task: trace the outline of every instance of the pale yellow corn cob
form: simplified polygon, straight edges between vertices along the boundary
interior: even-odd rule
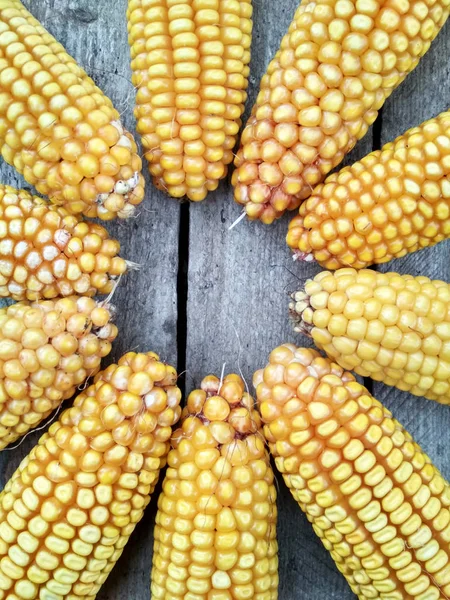
[[[108,233],[102,226],[89,222],[85,222],[75,215],[70,215],[65,208],[52,205],[24,190],[18,190],[0,184],[0,297],[11,297],[17,300],[27,299],[31,300],[76,294],[89,295],[110,293],[118,277],[125,272],[128,266],[134,266],[118,256],[120,248],[119,242],[108,237]]]
[[[49,196],[52,201],[67,208],[72,214],[83,213],[89,216],[109,220],[116,216],[129,217],[144,197],[144,180],[141,172],[142,166],[132,135],[121,126],[119,114],[110,101],[57,41],[41,25],[18,0],[0,0],[0,150],[3,158],[17,169],[41,193]]]
[[[160,362],[157,355],[128,353],[98,376],[95,383],[77,397],[73,407],[66,410],[23,461],[6,486],[0,497],[0,600],[93,600],[123,551],[129,537],[142,516],[166,459],[173,424],[178,420],[181,412],[179,405],[181,394],[176,384],[177,375],[175,369]]]
[[[235,144],[247,95],[252,24],[252,0],[128,0],[128,26],[132,60],[133,84],[138,88],[135,113],[137,125],[156,186],[177,198],[185,196],[194,201],[203,200],[209,191],[216,189],[220,180],[226,176],[227,166],[233,159],[232,151]]]
[[[111,322],[113,313],[112,307],[96,303],[93,299],[85,297],[72,297],[63,299],[34,302],[21,302],[0,310],[0,450],[39,424],[66,399],[70,398],[84,381],[98,372],[102,358],[110,353],[112,344],[118,333],[117,327]]]
[[[233,176],[236,201],[244,206],[248,217],[270,224],[286,211],[296,208],[344,157],[365,134],[388,96],[416,66],[444,24],[449,14],[449,0],[380,0],[303,0],[300,5],[275,57],[261,81],[261,89],[249,121],[243,133]]]
[[[330,272],[321,272],[312,280],[307,281],[303,290],[294,294],[291,308],[296,330],[310,335],[316,344],[344,368],[353,370],[359,374],[444,404],[450,404],[450,285],[442,281],[434,281],[422,276],[416,277],[394,273],[385,274],[366,269],[358,270],[348,268]]]
[[[245,390],[244,382],[238,375],[228,375],[222,381],[211,375],[204,379],[200,389],[193,391],[189,396],[182,426],[173,435],[166,476],[158,503],[159,508],[156,520],[151,592],[152,600],[277,600],[278,594],[276,523],[277,515],[274,479],[261,431],[261,422],[252,397]]]
[[[318,186],[309,199],[302,204],[298,215],[290,222],[287,242],[298,259],[310,261],[314,259],[327,269],[334,269],[346,266],[362,268],[374,263],[383,263],[439,242],[450,236],[450,184],[448,178],[450,171],[450,112],[443,112],[438,116],[407,132],[381,149],[368,155],[360,161],[327,178],[324,184]]]
[[[347,372],[315,351],[286,344],[271,352],[268,366],[255,374],[254,379],[266,436],[277,465],[293,495],[359,600],[445,600],[450,594],[450,487],[428,457],[385,407]]]

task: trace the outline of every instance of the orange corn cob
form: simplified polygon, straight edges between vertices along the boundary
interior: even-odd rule
[[[381,149],[368,155],[360,161],[327,178],[324,184],[318,186],[311,197],[301,205],[299,214],[290,222],[287,242],[296,257],[308,261],[314,259],[327,269],[335,269],[345,266],[362,268],[373,263],[383,263],[439,242],[450,236],[450,185],[447,178],[450,173],[450,112],[445,112],[407,132]]]
[[[0,310],[0,450],[36,426],[66,399],[74,394],[76,387],[99,370],[101,359],[111,352],[111,343],[117,336],[117,327],[111,323],[113,311],[111,307],[100,305],[90,298],[82,297],[73,297],[57,300],[34,302],[21,302]]]
[[[438,600],[447,598],[450,593],[450,487],[428,457],[394,418],[390,412],[347,372],[315,351],[286,344],[271,352],[269,366],[255,374],[254,379],[266,436],[278,468],[296,500],[353,591],[360,600]]]
[[[93,600],[118,559],[149,501],[168,450],[171,428],[180,415],[179,401],[181,394],[176,385],[176,370],[160,362],[154,353],[142,354],[129,353],[96,377],[96,383],[77,397],[73,407],[66,410],[23,461],[6,486],[0,497],[0,597],[6,600]]]
[[[116,216],[127,217],[133,214],[136,205],[142,201],[144,193],[144,180],[141,173],[142,166],[133,137],[121,126],[119,114],[110,101],[53,37],[40,24],[18,0],[0,0],[0,150],[5,161],[12,165],[41,193],[49,196],[52,201],[66,207],[71,214],[83,213],[88,216],[109,220]]]
[[[252,24],[252,0],[129,0],[127,13],[134,85],[137,89],[135,117],[155,185],[177,198],[185,196],[194,201],[203,200],[209,191],[216,189],[220,180],[226,176],[227,166],[233,159],[232,151],[235,144],[247,95]]]
[[[278,570],[276,533],[276,494],[273,474],[262,437],[260,417],[254,406],[254,400],[245,390],[244,382],[238,375],[228,375],[221,381],[213,376],[205,377],[199,390],[194,390],[189,396],[182,426],[173,435],[166,476],[158,503],[159,508],[156,520],[151,592],[153,600],[277,600]]]
[[[303,290],[294,294],[291,309],[295,324],[295,330],[311,336],[316,344],[344,368],[353,370],[359,374],[444,404],[450,404],[450,285],[442,281],[434,281],[422,276],[416,277],[394,273],[385,274],[365,269],[358,271],[350,268],[329,272],[321,272],[312,280],[307,281]]]
[[[261,82],[261,90],[249,121],[242,135],[241,146],[235,162],[237,168],[233,175],[236,201],[244,206],[249,218],[271,223],[287,210],[295,209],[342,159],[365,134],[388,96],[416,66],[447,19],[449,12],[448,0],[431,0],[427,3],[417,0],[406,2],[402,0],[352,2],[348,0],[304,0],[300,4],[289,30]]]
[[[110,293],[117,278],[126,271],[128,265],[134,266],[118,256],[120,243],[108,237],[108,233],[102,226],[89,222],[83,222],[79,217],[69,214],[66,209],[52,205],[24,190],[17,190],[0,184],[0,297],[11,297],[17,300],[27,299],[31,300],[76,294],[89,295]]]

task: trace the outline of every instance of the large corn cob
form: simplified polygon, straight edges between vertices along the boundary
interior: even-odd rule
[[[141,172],[142,167],[132,135],[122,128],[119,114],[113,107],[111,102],[59,44],[24,7],[19,0],[0,0],[0,147],[3,158],[12,165],[40,192],[50,197],[53,202],[65,205],[69,212],[107,219],[130,216],[144,197],[144,182]]]
[[[191,393],[183,413],[185,418],[181,428],[174,432],[163,491],[158,500],[159,509],[156,520],[151,592],[153,600],[277,600],[278,570],[276,533],[276,491],[273,483],[274,477],[262,436],[260,416],[254,408],[254,400],[245,390],[244,383],[238,375],[229,375],[220,382],[215,376],[208,376],[203,380],[201,388]]]
[[[232,152],[240,125],[245,102],[249,68],[252,21],[251,0],[128,0],[128,24],[134,85],[138,88],[135,113],[137,125],[156,186],[177,198],[185,196],[194,201],[203,200],[209,191],[217,188],[219,180],[226,176],[228,164],[234,159]]]
[[[129,354],[123,356],[118,365],[112,365],[96,378],[96,383],[78,396],[72,408],[67,409],[22,462],[0,496],[0,598],[7,600],[93,600],[123,551],[129,537],[142,516],[166,458],[172,426],[180,415],[179,403],[181,394],[177,386],[175,369],[160,362],[155,354]]]
[[[310,198],[301,205],[299,214],[290,223],[287,241],[297,257],[306,260],[316,260],[327,269],[335,269],[344,266],[362,268],[373,263],[382,263],[436,243],[450,236],[450,185],[447,177],[450,173],[450,112],[446,112],[407,132],[381,149],[368,155],[360,161],[327,178],[324,184],[317,187]]]
[[[233,175],[236,201],[245,206],[248,217],[270,223],[288,210],[296,208],[331,169],[338,165],[359,139],[364,136],[385,100],[417,64],[449,16],[448,0],[431,0],[425,4],[422,0],[357,1],[343,0],[302,0],[287,34],[261,83],[261,89],[251,117],[242,136],[242,143],[235,162],[237,168]]]
[[[110,308],[85,297],[73,297],[32,303],[21,302],[0,310],[0,450],[45,420],[61,402],[74,394],[76,387],[98,371],[102,357],[108,355],[111,350],[111,342],[117,337],[117,327],[111,323],[112,313]]]
[[[358,271],[349,268],[330,272],[321,272],[312,280],[307,281],[303,290],[294,294],[291,308],[296,330],[310,335],[316,344],[344,368],[354,370],[359,374],[444,404],[450,404],[450,285],[442,281],[434,281],[422,276],[416,277],[394,273],[385,274],[366,269]]]
[[[96,293],[107,294],[113,289],[114,280],[127,270],[127,262],[118,256],[120,245],[117,241],[109,238],[107,232],[102,226],[89,222],[83,222],[79,217],[69,214],[64,208],[54,206],[24,190],[17,190],[0,184],[0,297],[11,297],[17,300],[27,299],[32,300],[75,294],[92,295]]]
[[[269,366],[255,374],[254,380],[266,435],[277,466],[290,490],[353,591],[360,599],[409,600],[442,600],[450,595],[450,487],[427,456],[385,407],[348,373],[313,350],[300,348],[287,344],[271,352]]]

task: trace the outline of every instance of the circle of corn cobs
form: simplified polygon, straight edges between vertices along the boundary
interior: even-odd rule
[[[189,396],[180,428],[171,433],[182,412],[176,371],[153,354],[128,353],[100,374],[48,430],[8,482],[0,498],[0,600],[94,599],[142,516],[167,458],[168,468],[158,504],[151,589],[154,599],[215,600],[277,600],[278,592],[275,486],[263,432],[285,481],[355,593],[361,598],[435,600],[449,593],[447,549],[450,493],[448,484],[391,414],[342,368],[312,351],[286,344],[271,352],[269,365],[253,376],[262,420],[240,376],[208,377]],[[77,214],[108,219],[131,216],[144,195],[141,164],[132,135],[124,129],[112,104],[78,65],[17,0],[0,0],[0,149],[2,156],[60,208],[24,192],[0,185],[0,295],[24,301],[0,311],[0,449],[37,425],[89,376],[96,373],[117,332],[108,303],[98,304],[87,296],[109,292],[128,264],[118,256],[119,246],[102,227],[82,221]],[[250,218],[269,223],[299,204],[365,133],[389,94],[417,64],[448,16],[448,4],[437,0],[405,6],[398,0],[381,7],[376,2],[304,1],[265,76],[236,160],[235,197]],[[138,127],[156,185],[175,197],[202,200],[227,173],[246,98],[252,13],[251,0],[129,0],[128,19]],[[448,203],[434,201],[447,190],[448,113],[444,113],[334,176],[315,190],[291,225],[287,240],[299,259],[315,259],[329,268],[383,262],[448,237]],[[450,286],[424,278],[344,270],[319,275],[295,295],[291,308],[298,330],[307,333],[344,367],[445,403],[450,402],[448,351]],[[388,177],[408,172],[409,179],[403,190]]]

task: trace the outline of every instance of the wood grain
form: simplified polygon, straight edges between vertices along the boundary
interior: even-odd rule
[[[220,373],[225,362],[227,372],[241,371],[250,388],[252,372],[266,363],[269,352],[280,343],[287,341],[309,344],[307,340],[294,336],[287,318],[288,295],[319,268],[293,263],[284,240],[291,214],[270,227],[244,221],[229,232],[229,227],[240,214],[228,179],[205,202],[184,207],[164,197],[148,183],[146,201],[135,220],[106,225],[122,244],[122,255],[141,264],[141,270],[126,277],[113,299],[118,309],[117,320],[121,333],[108,360],[114,360],[129,349],[155,349],[165,359],[186,368],[186,390],[191,390],[208,372]],[[25,4],[61,42],[114,101],[127,127],[134,131],[132,111],[134,96],[130,76],[125,18],[127,0],[23,0]],[[279,477],[280,600],[349,600],[355,598]],[[446,108],[443,91],[450,81],[448,61],[450,42],[447,26],[417,69],[387,103],[375,137],[384,143],[414,125]],[[450,411],[434,403],[408,395],[375,383],[374,392],[410,430],[446,475],[450,477],[450,454],[445,443],[450,424]],[[120,561],[98,595],[98,600],[148,600],[153,528],[156,506],[156,494],[143,520],[132,537]],[[255,0],[251,74],[247,114],[257,94],[259,81],[289,24],[298,1]],[[388,269],[442,278],[450,281],[449,244],[444,242],[437,247],[389,264]],[[0,455],[0,485],[4,483],[41,434],[33,433],[18,448]],[[363,156],[373,148],[374,138],[372,129],[345,161],[349,163]],[[21,187],[24,183],[9,166],[0,164],[0,181]]]

